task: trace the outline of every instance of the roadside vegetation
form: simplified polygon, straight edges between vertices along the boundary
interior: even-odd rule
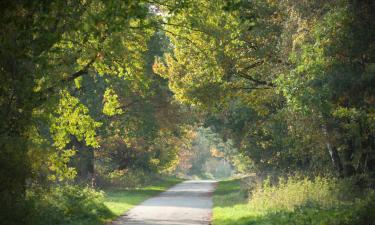
[[[77,221],[106,221],[155,192],[146,188],[141,192],[121,192],[127,188],[148,187],[156,177],[178,176],[185,177],[225,178],[235,174],[255,174],[262,179],[254,190],[251,184],[242,184],[239,192],[234,180],[221,183],[217,193],[228,193],[214,198],[225,207],[216,207],[216,224],[246,223],[315,224],[371,224],[373,220],[372,203],[375,177],[375,1],[364,0],[77,0],[58,1],[2,0],[0,4],[0,160],[0,220],[2,224],[13,225],[68,224]],[[118,198],[130,205],[118,203]],[[109,190],[106,194],[95,190]]]
[[[148,184],[144,184],[138,187],[121,187],[109,188],[102,190],[96,190],[92,188],[86,187],[69,185],[52,188],[47,192],[29,193],[29,200],[30,206],[36,209],[36,213],[27,218],[34,224],[47,225],[102,225],[122,215],[131,208],[139,204],[145,200],[162,192],[168,188],[182,181],[181,179],[170,177],[165,178],[154,178],[154,181]]]
[[[245,180],[237,179],[224,181],[220,181],[214,195],[213,225],[244,225],[248,224],[265,225],[288,225],[292,224],[299,225],[371,225],[375,224],[375,192],[371,190],[362,191],[354,184],[352,180],[339,180],[332,178],[322,178],[316,177],[313,179],[290,177],[284,180],[279,180],[277,184],[271,184],[270,180],[266,180],[256,186],[250,186]]]

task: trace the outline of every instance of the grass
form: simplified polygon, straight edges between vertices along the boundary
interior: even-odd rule
[[[74,205],[79,205],[79,209],[75,212],[64,214],[52,212],[43,216],[44,218],[49,217],[58,217],[51,222],[50,219],[46,219],[42,222],[34,224],[49,224],[72,225],[102,225],[107,223],[124,214],[125,212],[149,198],[162,193],[170,187],[182,181],[182,179],[168,177],[162,179],[156,180],[153,184],[137,188],[111,188],[98,192],[94,192],[86,197],[85,198],[75,197],[75,202],[70,203],[64,202],[64,203],[69,209]],[[90,209],[83,202],[88,199],[93,202]],[[76,195],[81,196],[79,188]],[[95,195],[100,195],[105,197],[96,198]],[[63,198],[62,201],[66,201]],[[52,203],[53,206],[56,203]]]
[[[165,178],[158,181],[151,185],[139,188],[135,188],[129,189],[126,188],[122,189],[109,189],[105,190],[105,195],[104,204],[108,207],[115,217],[117,217],[123,214],[131,208],[139,204],[147,199],[151,197],[159,194],[163,192],[172,186],[182,181],[181,179],[175,178]]]
[[[214,197],[213,200],[214,204],[213,213],[213,225],[232,225],[247,224],[251,217],[256,217],[257,213],[249,209],[247,202],[247,195],[245,191],[240,189],[241,179],[234,179],[232,180],[220,181],[217,188],[214,193]]]
[[[375,193],[372,191],[365,192],[358,196],[354,191],[355,186],[343,180],[317,178],[313,180],[291,178],[290,180],[281,182],[278,186],[272,186],[265,184],[262,189],[257,189],[252,193],[252,197],[249,201],[246,196],[247,191],[241,190],[241,180],[237,179],[224,181],[219,182],[218,187],[214,194],[213,225],[292,225],[370,225],[375,225]]]

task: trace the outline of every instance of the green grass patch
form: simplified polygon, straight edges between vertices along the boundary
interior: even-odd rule
[[[217,188],[214,193],[213,202],[214,202],[213,215],[213,225],[227,225],[248,224],[247,222],[251,221],[251,218],[257,216],[257,213],[249,209],[247,202],[247,194],[245,190],[241,190],[241,179],[234,179],[232,180],[220,181]]]
[[[359,192],[353,184],[344,180],[317,178],[313,180],[293,178],[287,180],[280,181],[278,185],[272,186],[267,182],[253,191],[250,200],[247,199],[245,190],[241,190],[241,180],[237,179],[219,182],[218,187],[214,194],[213,225],[247,225],[251,224],[258,225],[349,225],[375,225],[375,193],[371,190]]]

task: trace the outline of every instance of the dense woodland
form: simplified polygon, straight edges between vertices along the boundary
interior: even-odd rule
[[[349,181],[360,190],[371,190],[375,184],[375,2],[370,0],[112,0],[105,1],[93,0],[42,1],[24,0],[5,0],[0,2],[0,195],[0,222],[6,224],[43,224],[39,217],[49,217],[42,210],[50,207],[45,197],[63,188],[88,186],[98,188],[116,185],[138,185],[162,175],[204,176],[209,178],[232,175],[236,173],[278,177],[298,176],[314,180],[315,176]],[[214,171],[216,167],[224,170],[219,173]]]

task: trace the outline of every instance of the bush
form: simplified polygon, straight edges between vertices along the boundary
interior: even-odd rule
[[[277,185],[270,185],[269,180],[266,180],[261,187],[253,191],[248,207],[259,212],[262,216],[257,219],[257,224],[305,224],[313,225],[317,224],[322,225],[368,225],[375,224],[375,194],[372,190],[364,191],[360,195],[360,189],[355,186],[353,181],[328,178],[303,179],[291,177],[286,180],[281,179]]]
[[[322,206],[332,206],[337,203],[338,189],[339,183],[334,179],[320,178],[318,177],[313,180],[306,179],[300,179],[291,177],[286,180],[280,178],[278,185],[270,185],[269,179],[265,180],[261,188],[256,189],[252,194],[252,198],[250,204],[256,207],[293,210],[297,206],[303,205],[308,203],[315,202]]]
[[[148,184],[155,180],[157,175],[153,174],[147,173],[141,170],[137,171],[133,170],[116,170],[106,173],[101,173],[98,175],[97,184],[101,187],[110,187],[133,188],[143,186]]]
[[[103,193],[87,187],[73,186],[67,185],[54,188],[48,191],[29,191],[28,198],[30,203],[34,209],[33,224],[38,225],[65,224],[63,225],[72,224],[98,224],[102,221],[113,216],[108,208],[103,203]]]

